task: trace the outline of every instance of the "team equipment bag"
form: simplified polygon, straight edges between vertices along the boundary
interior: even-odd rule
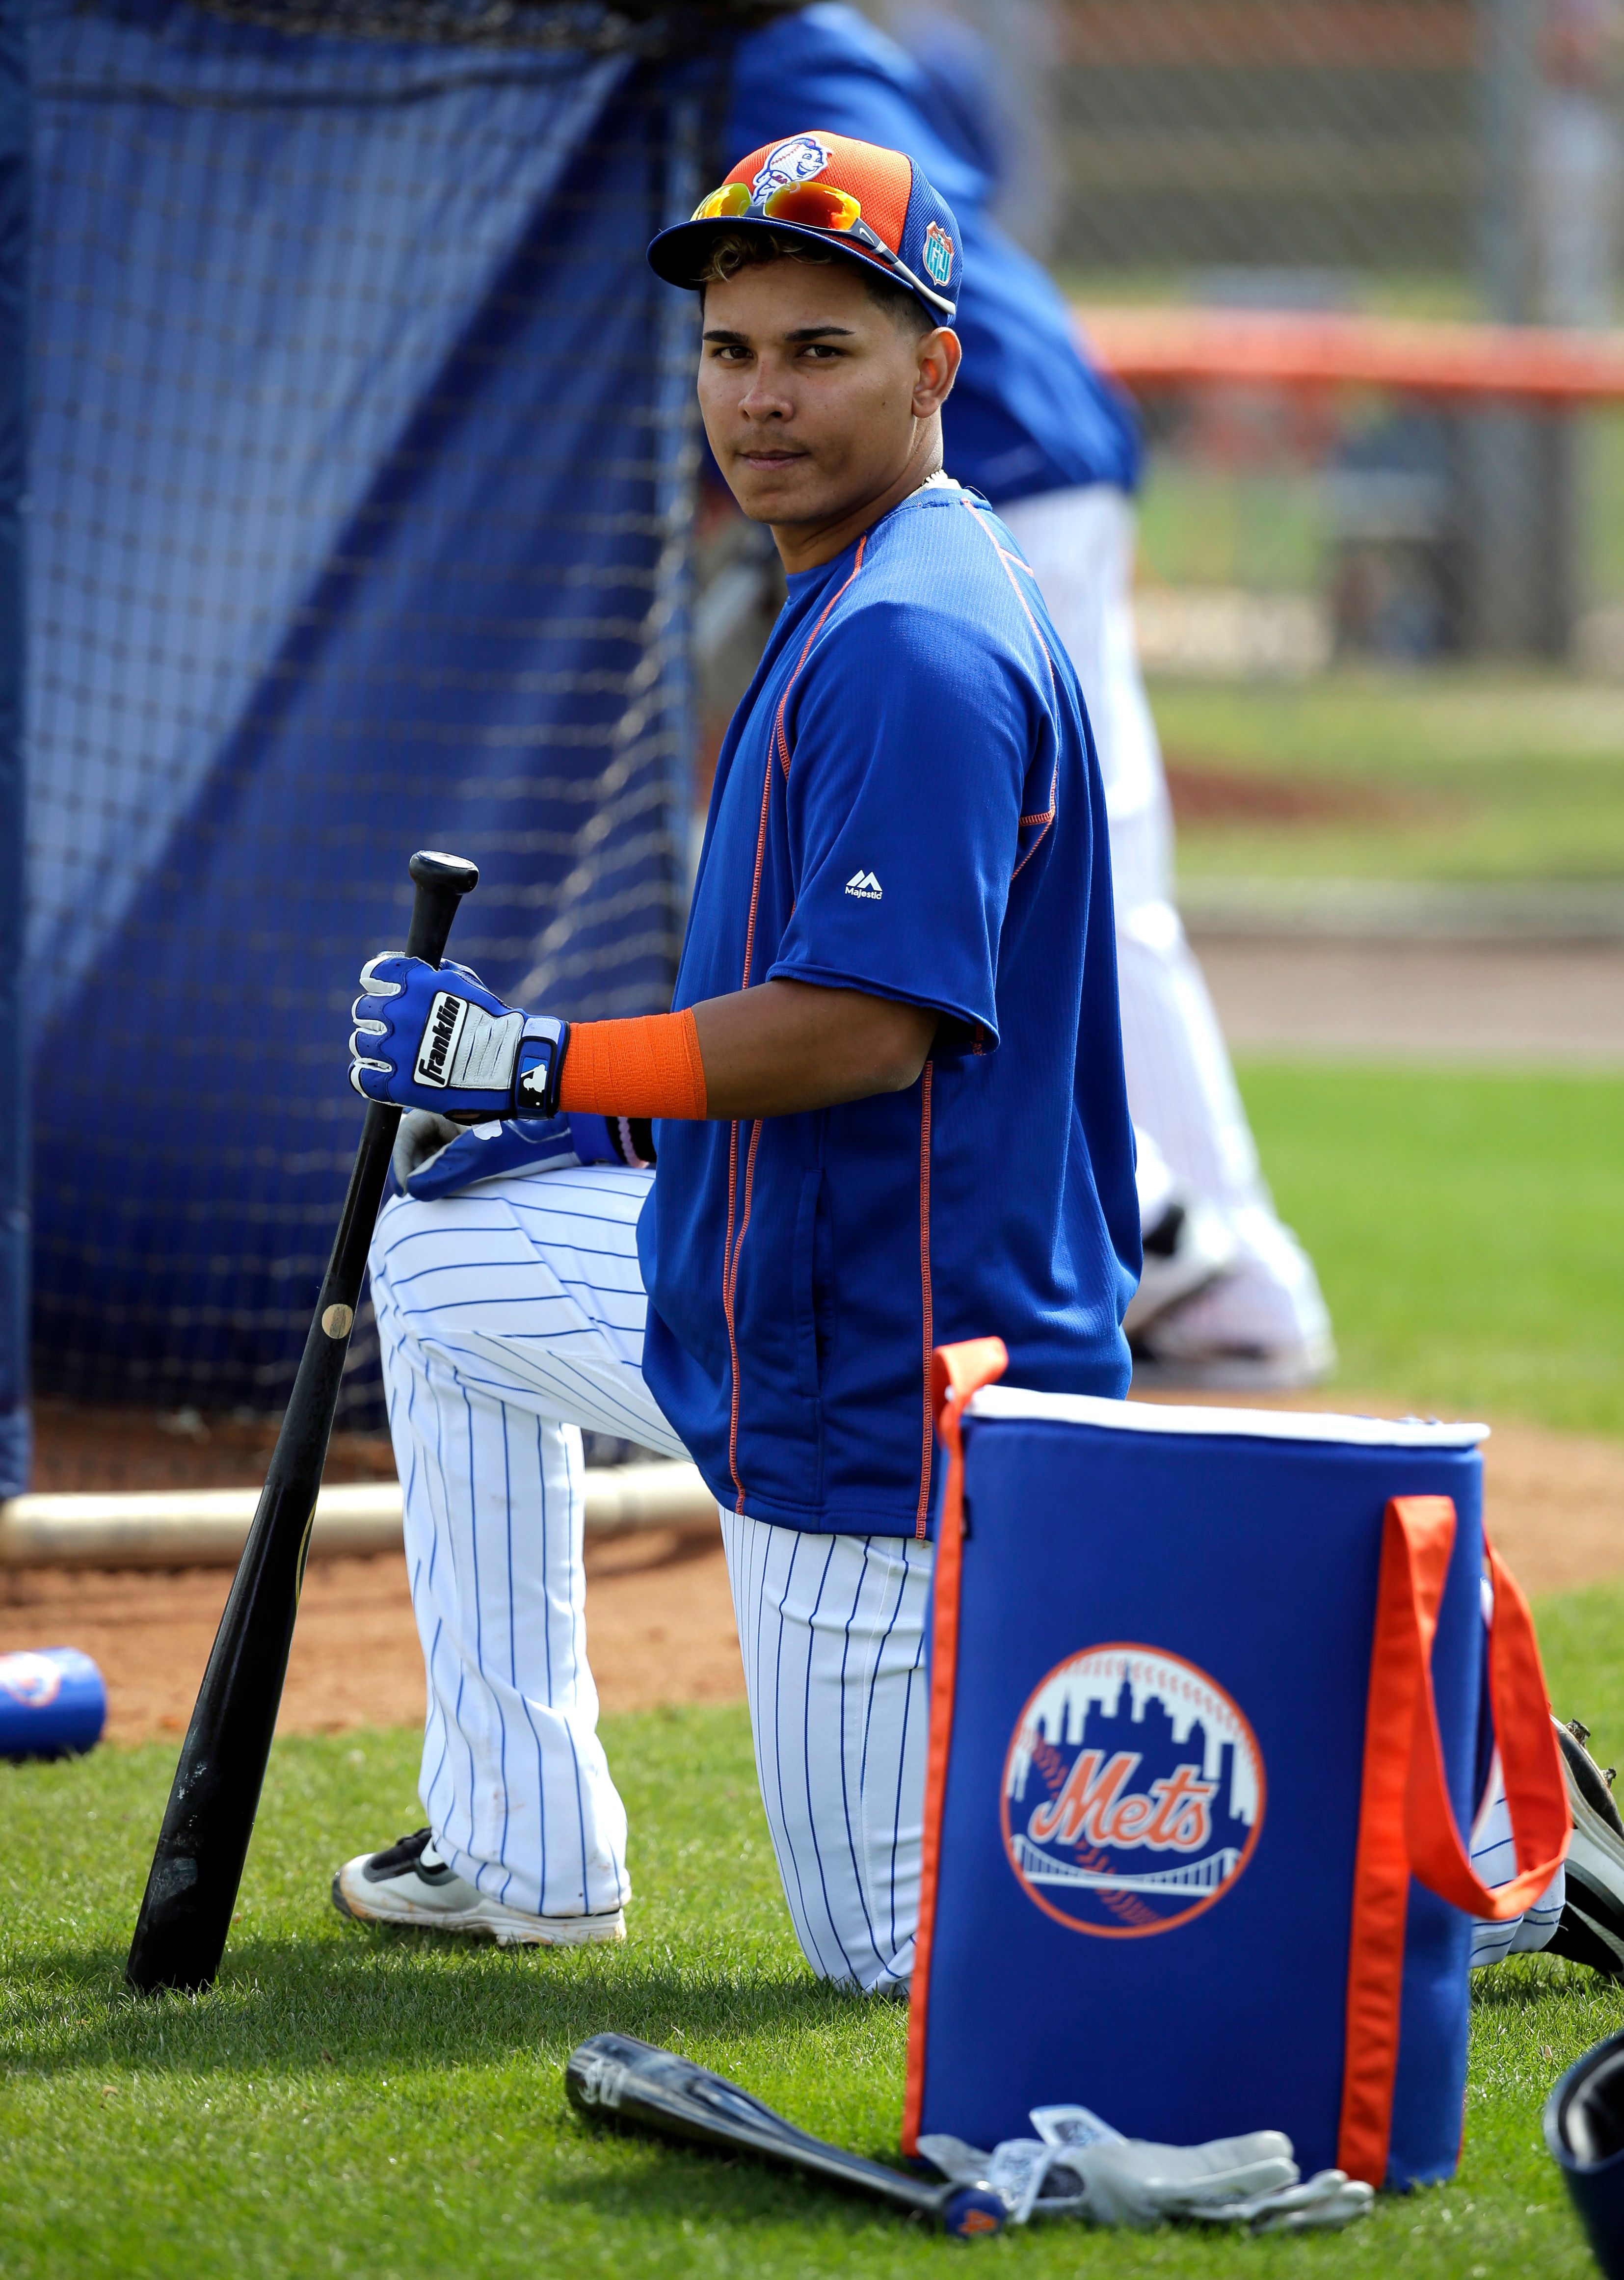
[[[1158,1406],[1004,1389],[1002,1342],[988,1338],[937,1352],[937,1411],[949,1460],[939,1490],[922,1899],[912,1995],[904,2146],[943,2133],[984,2146],[1020,2134],[1029,2108],[1080,2100],[1128,2137],[1186,2145],[1267,2128],[1289,2133],[1305,2172],[1335,2167],[1377,2187],[1443,2179],[1458,2161],[1466,2081],[1470,1918],[1517,1915],[1545,1888],[1564,1854],[1570,1820],[1527,1602],[1482,1538],[1481,1427]],[[1477,1882],[1462,1845],[1486,1767],[1490,1719],[1501,1756],[1519,1875],[1497,1893]],[[1494,1607],[1485,1629],[1484,1560]]]

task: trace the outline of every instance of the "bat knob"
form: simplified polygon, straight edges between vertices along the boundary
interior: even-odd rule
[[[437,887],[460,897],[477,888],[480,874],[477,865],[468,859],[433,850],[420,850],[411,857],[408,868],[411,878],[418,887]]]
[[[1005,2224],[1009,2209],[1001,2196],[986,2187],[969,2186],[952,2196],[943,2207],[940,2221],[943,2230],[951,2237],[974,2239],[1000,2232]]]

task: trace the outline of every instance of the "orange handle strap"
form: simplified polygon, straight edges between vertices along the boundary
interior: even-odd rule
[[[1489,1642],[1490,1695],[1512,1826],[1518,1876],[1498,1892],[1485,1887],[1473,1873],[1449,1797],[1429,1664],[1456,1530],[1453,1500],[1441,1496],[1391,1498],[1386,1509],[1371,1671],[1351,1945],[1339,2166],[1379,2188],[1386,2175],[1395,2077],[1410,1876],[1470,1914],[1503,1922],[1521,1913],[1546,1887],[1566,1854],[1571,1821],[1532,1621],[1524,1596],[1496,1553],[1488,1552],[1496,1598]]]
[[[935,1349],[932,1358],[932,1396],[940,1433],[950,1457],[934,1563],[931,1685],[922,1846],[920,1904],[912,1971],[902,2145],[908,2155],[914,2153],[922,2107],[927,2022],[929,1968],[938,1876],[941,1825],[955,1698],[963,1521],[962,1409],[979,1388],[1002,1375],[1009,1361],[1003,1340],[989,1336]]]
[[[1405,1795],[1405,1832],[1412,1872],[1427,1888],[1474,1916],[1505,1922],[1520,1914],[1543,1891],[1566,1856],[1571,1824],[1566,1787],[1529,1608],[1517,1584],[1492,1549],[1485,1548],[1496,1593],[1489,1655],[1490,1698],[1505,1783],[1519,1875],[1498,1891],[1485,1887],[1472,1870],[1449,1799],[1430,1672],[1431,1649],[1455,1531],[1455,1513],[1450,1498],[1395,1498],[1389,1506],[1383,1571],[1395,1526],[1407,1552],[1412,1578],[1404,1647],[1413,1660],[1415,1712]]]

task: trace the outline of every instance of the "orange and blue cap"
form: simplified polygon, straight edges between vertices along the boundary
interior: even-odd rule
[[[962,280],[962,235],[951,209],[904,152],[820,130],[798,133],[762,147],[741,159],[720,186],[702,201],[690,220],[665,229],[651,242],[647,258],[658,275],[674,285],[697,288],[717,235],[758,227],[814,240],[874,266],[912,293],[938,321],[952,321]]]

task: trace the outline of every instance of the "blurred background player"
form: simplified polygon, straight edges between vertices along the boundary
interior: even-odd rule
[[[947,471],[991,500],[1031,564],[1081,681],[1099,754],[1110,823],[1124,1046],[1139,1153],[1145,1274],[1128,1321],[1139,1382],[1258,1390],[1315,1383],[1334,1361],[1329,1321],[1309,1258],[1275,1213],[1212,1002],[1174,904],[1171,811],[1158,743],[1137,663],[1131,600],[1140,443],[1128,401],[1085,359],[1068,306],[1037,260],[1002,226],[1005,219],[1041,248],[1051,223],[1040,102],[1047,12],[1035,6],[997,10],[997,48],[963,19],[915,5],[897,12],[912,54],[849,7],[827,4],[793,12],[741,40],[735,58],[722,140],[729,150],[758,146],[812,119],[835,131],[906,150],[952,204],[966,235],[967,281],[957,320],[966,347],[965,369],[943,418]],[[707,501],[700,551],[703,589],[695,618],[709,755],[752,669],[782,586],[764,533],[738,520],[716,488]]]

